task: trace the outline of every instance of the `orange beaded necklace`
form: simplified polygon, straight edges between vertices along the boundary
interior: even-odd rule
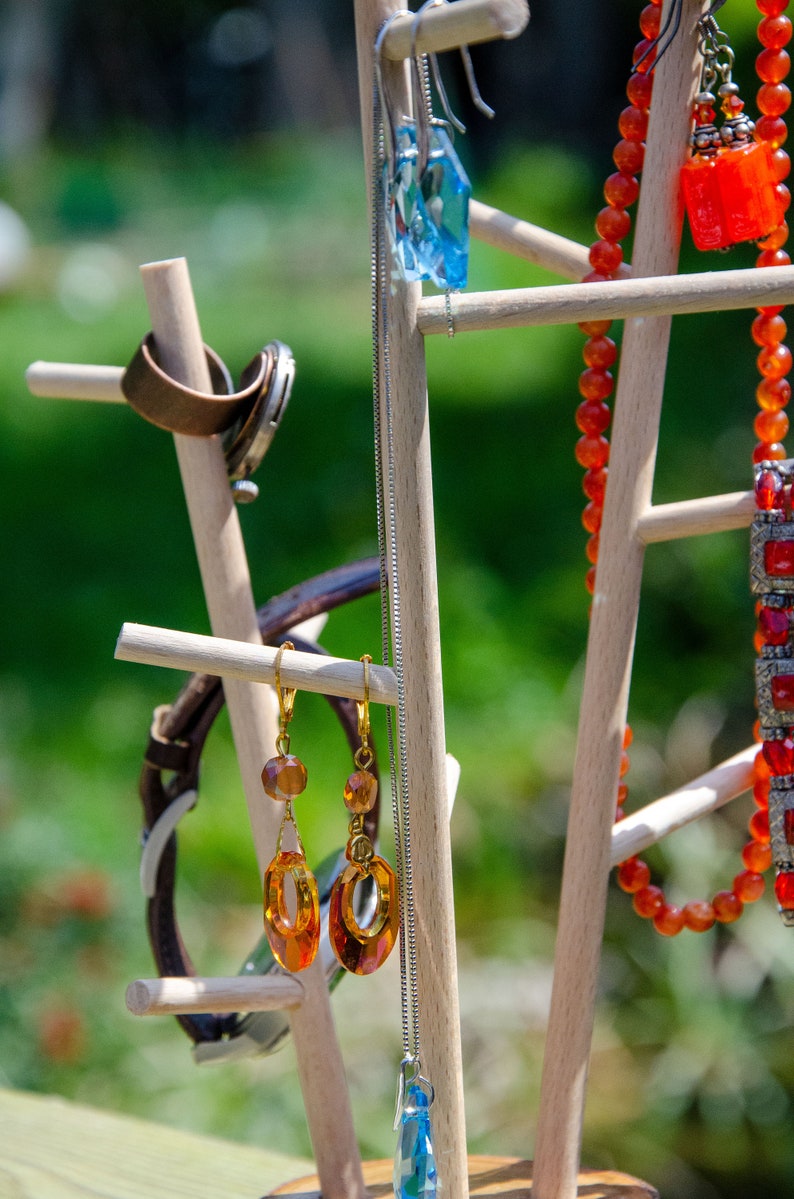
[[[710,901],[695,899],[681,906],[668,902],[661,887],[651,884],[649,867],[640,857],[630,857],[617,867],[618,886],[632,895],[635,912],[651,921],[660,934],[673,937],[685,928],[698,932],[739,919],[745,904],[756,901],[766,889],[762,874],[771,864],[768,806],[771,771],[759,749],[753,765],[753,797],[757,808],[749,822],[750,839],[742,850],[743,869],[734,877],[731,888],[717,892]],[[621,112],[618,125],[621,136],[612,155],[617,171],[607,178],[603,192],[607,203],[595,220],[598,239],[590,247],[589,260],[593,270],[584,281],[614,280],[624,257],[620,243],[632,225],[627,210],[639,197],[638,175],[642,170],[653,80],[654,41],[659,35],[662,0],[652,0],[639,15],[642,40],[634,47],[634,69],[625,91],[630,104]],[[581,434],[574,452],[584,470],[583,489],[588,501],[581,518],[588,534],[586,588],[593,594],[609,457],[608,428],[612,414],[606,401],[615,387],[611,368],[618,357],[615,342],[608,336],[611,321],[582,322],[579,327],[587,338],[582,352],[586,368],[579,377],[579,392],[583,398],[576,411],[576,424]],[[785,82],[791,64],[785,47],[791,38],[792,23],[784,13],[790,0],[755,0],[762,17],[757,32],[762,48],[755,65],[761,85],[756,97],[761,116],[755,127],[755,137],[770,144],[779,191],[789,196],[782,184],[790,169],[789,155],[782,149],[787,133],[784,117],[792,98]],[[787,327],[778,307],[759,308],[750,332],[759,349],[757,364],[761,379],[755,394],[760,411],[753,422],[758,441],[753,454],[753,463],[786,458],[782,440],[790,425],[784,410],[792,391],[786,375],[792,365],[792,354],[783,341]],[[789,229],[784,221],[759,243],[759,268],[788,264],[791,259],[784,249]],[[629,787],[624,780],[630,765],[631,727],[625,729],[615,820],[622,820]],[[767,638],[761,621],[754,642],[759,653]]]

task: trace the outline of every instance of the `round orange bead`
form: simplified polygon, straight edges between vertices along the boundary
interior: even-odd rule
[[[645,38],[651,40],[655,39],[659,34],[661,19],[661,15],[660,8],[649,3],[642,11],[640,15],[639,22],[640,29]]]
[[[581,521],[583,526],[587,532],[594,534],[598,533],[601,526],[603,515],[603,508],[591,501],[587,504],[582,513]]]
[[[582,488],[585,495],[592,500],[603,503],[608,475],[607,468],[589,469],[583,477],[582,484]]]
[[[758,40],[767,48],[777,50],[782,49],[791,40],[792,30],[791,20],[785,15],[767,16],[759,23],[757,31]]]
[[[617,355],[617,348],[615,342],[610,338],[603,336],[588,339],[583,348],[583,358],[588,367],[605,369],[609,367],[615,362]],[[785,321],[783,324],[785,330]]]
[[[685,904],[683,910],[684,923],[687,928],[695,932],[706,932],[715,924],[716,916],[712,904],[704,900],[692,900]]]
[[[770,834],[768,812],[758,809],[751,817],[748,823],[748,829],[753,839],[763,844],[769,844],[770,840]]]
[[[608,203],[616,207],[626,208],[635,202],[639,194],[639,182],[633,175],[633,171],[625,172],[621,170],[610,175],[607,179],[604,186],[604,196]]]
[[[644,159],[645,145],[640,141],[630,140],[623,138],[617,144],[613,152],[613,160],[621,173],[632,175],[642,170]]]
[[[588,337],[598,337],[603,336],[609,332],[612,324],[611,320],[600,320],[598,321],[592,321],[580,322],[578,325],[579,330]]]
[[[788,418],[783,411],[762,411],[755,418],[753,427],[756,434],[761,440],[771,442],[779,441],[788,433],[789,423]]]
[[[785,122],[780,116],[764,115],[755,124],[755,134],[757,140],[767,142],[776,149],[784,145],[787,139],[787,127]]]
[[[600,211],[596,219],[595,227],[599,237],[612,242],[618,242],[628,234],[631,226],[631,218],[624,208],[608,205]]]
[[[650,882],[650,869],[644,861],[636,857],[632,857],[619,865],[617,873],[618,884],[625,892],[633,894],[647,887]]]
[[[609,442],[602,436],[584,436],[576,442],[575,453],[576,458],[580,465],[589,469],[602,467],[607,463],[609,456]]]
[[[761,874],[749,870],[745,870],[736,875],[733,882],[733,891],[742,903],[751,903],[760,898],[765,889],[765,881]]]
[[[791,397],[791,385],[785,378],[777,379],[763,379],[756,390],[756,399],[759,406],[767,411],[777,411],[787,405]]]
[[[790,108],[791,96],[790,89],[783,83],[763,84],[757,94],[757,102],[759,110],[765,115],[780,116]]]
[[[674,904],[664,903],[660,909],[653,917],[654,926],[661,935],[671,937],[680,933],[685,926],[685,919],[683,910]]]
[[[758,244],[759,249],[766,251],[779,249],[784,246],[787,240],[789,231],[787,223],[784,221],[763,239],[759,239]]]
[[[743,909],[743,904],[740,898],[732,891],[719,891],[713,898],[712,904],[717,922],[723,923],[732,923],[740,917]]]
[[[751,333],[754,341],[760,347],[777,345],[786,336],[787,326],[783,317],[778,314],[767,316],[760,314],[754,318],[751,327]]]
[[[633,897],[633,906],[638,915],[644,918],[653,918],[660,910],[664,903],[664,894],[661,888],[651,884],[636,892]]]
[[[642,72],[633,72],[629,79],[626,89],[626,94],[631,104],[637,107],[646,109],[650,106],[652,93],[653,76]]]
[[[791,369],[792,361],[792,355],[790,349],[783,342],[775,345],[769,345],[762,347],[757,356],[757,366],[760,373],[767,378],[779,378],[786,374]]]
[[[609,371],[602,369],[589,367],[580,374],[578,384],[580,394],[588,400],[604,400],[611,394],[614,387],[614,378]]]
[[[765,83],[780,83],[788,76],[790,65],[790,59],[788,53],[782,49],[771,49],[767,48],[756,57],[756,71],[760,80]]]
[[[622,137],[630,141],[641,142],[646,138],[648,123],[648,114],[645,108],[638,107],[632,104],[621,111],[618,123],[618,127]]]
[[[601,434],[608,426],[611,419],[611,410],[606,404],[598,400],[585,400],[576,410],[576,423],[581,432],[591,436]]]
[[[744,847],[742,851],[742,861],[747,869],[757,873],[761,873],[769,868],[772,858],[770,845],[764,845],[751,839]]]

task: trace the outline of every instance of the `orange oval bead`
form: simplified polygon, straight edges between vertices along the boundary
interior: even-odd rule
[[[619,865],[617,873],[618,884],[625,893],[633,894],[647,887],[650,882],[650,869],[644,861],[636,857],[632,857]]]
[[[644,918],[653,918],[662,907],[664,903],[664,894],[661,888],[651,884],[636,892],[633,897],[633,905],[636,913]]]
[[[769,868],[772,858],[771,845],[764,845],[751,839],[743,848],[741,857],[744,864],[747,869],[757,873],[761,873]]]
[[[585,587],[589,594],[593,595],[595,589],[596,571],[595,566],[591,566],[586,573],[585,578]]]
[[[623,109],[618,120],[618,127],[622,137],[628,141],[642,142],[646,137],[648,125],[648,113],[646,109],[638,107],[633,104]]]
[[[596,219],[595,227],[599,237],[611,242],[619,242],[627,235],[631,227],[631,218],[624,208],[609,205],[600,210]]]
[[[642,109],[646,109],[650,106],[652,93],[653,79],[652,75],[640,72],[633,72],[628,81],[626,88],[626,95],[631,104]]]
[[[654,926],[661,935],[671,937],[679,934],[685,926],[685,919],[683,910],[674,904],[664,903],[660,909],[653,917]]]
[[[776,249],[774,250],[765,250],[756,258],[756,265],[761,268],[768,267],[775,267],[789,265],[791,260],[787,252],[782,249]]]
[[[587,559],[594,565],[597,564],[599,547],[599,538],[598,534],[595,534],[589,538],[586,544],[585,551]]]
[[[580,374],[578,382],[578,387],[581,395],[588,400],[604,400],[611,394],[614,387],[614,379],[611,373],[607,370],[589,367]]]
[[[639,192],[639,181],[633,176],[633,172],[618,171],[610,175],[607,179],[604,186],[604,196],[608,203],[616,207],[627,208],[637,199]]]
[[[765,237],[758,240],[757,245],[762,251],[780,249],[787,242],[789,230],[787,223],[784,221]]]
[[[780,116],[790,108],[791,94],[789,87],[781,82],[776,84],[763,84],[757,94],[757,102],[759,110],[765,115]]]
[[[588,339],[583,348],[583,358],[588,367],[607,369],[615,362],[617,355],[617,348],[615,342],[610,338],[603,336]],[[785,328],[785,322],[782,322]]]
[[[609,442],[602,436],[584,436],[576,442],[575,453],[576,458],[580,465],[587,468],[597,468],[605,465],[609,456]]]
[[[639,25],[644,38],[652,40],[659,36],[661,18],[661,13],[659,7],[649,4],[642,11],[639,18]]]
[[[645,147],[643,142],[623,138],[617,144],[613,152],[613,160],[621,173],[632,175],[642,170],[644,159]]]
[[[756,57],[756,71],[759,79],[766,83],[780,83],[787,77],[790,66],[790,59],[788,53],[782,49],[772,49],[766,48]]]
[[[763,379],[756,389],[756,399],[760,408],[769,411],[777,411],[787,405],[791,397],[791,384],[784,378],[776,379]]]
[[[768,812],[758,809],[751,817],[748,823],[748,829],[753,839],[763,844],[769,844],[770,840],[770,834]]]
[[[791,40],[792,30],[791,20],[785,15],[766,16],[758,25],[757,34],[759,42],[767,48],[777,50],[782,49]]]
[[[787,127],[785,122],[780,116],[764,115],[756,122],[755,129],[756,140],[767,142],[776,149],[785,144],[787,139]]]
[[[790,157],[786,151],[782,149],[773,150],[772,159],[774,177],[779,181],[783,181],[788,177],[791,167]]]
[[[723,923],[732,923],[740,917],[743,910],[743,904],[740,898],[732,891],[725,890],[717,893],[712,900],[712,904],[717,922]]]
[[[755,342],[759,347],[766,346],[773,346],[781,342],[786,335],[787,327],[785,320],[779,314],[767,315],[760,314],[754,318],[751,327],[751,334]]]
[[[767,378],[779,378],[788,373],[792,364],[792,355],[789,347],[782,343],[771,346],[763,346],[758,354],[756,361],[759,372]]]
[[[760,873],[753,872],[748,869],[737,874],[733,882],[733,893],[744,903],[751,903],[757,901],[765,891],[765,881]]]
[[[768,460],[775,461],[785,459],[786,455],[785,447],[779,443],[769,443],[761,442],[754,448],[752,460],[755,464]]]
[[[761,440],[773,442],[781,440],[788,433],[789,423],[788,418],[784,411],[762,411],[755,418],[753,427],[756,434]]]
[[[633,731],[630,725],[626,725],[624,731],[622,742],[623,749],[628,749],[631,745],[633,741]]]
[[[582,513],[581,522],[586,531],[592,534],[598,533],[601,526],[603,515],[603,508],[591,501],[587,504]]]
[[[580,322],[578,325],[579,330],[588,337],[597,337],[605,335],[609,330],[612,324],[612,320],[600,320],[598,321],[592,321]]]
[[[582,490],[587,497],[597,502],[603,503],[608,476],[608,470],[604,467],[596,469],[589,469],[583,477],[582,484]]]
[[[715,924],[716,916],[712,904],[704,900],[692,900],[685,904],[683,910],[684,923],[687,928],[695,932],[706,932]]]
[[[605,275],[610,275],[619,267],[623,259],[623,254],[620,245],[612,241],[600,239],[591,246],[589,252],[589,260],[594,270]]]
[[[599,400],[585,400],[576,410],[576,423],[581,432],[590,435],[596,435],[602,433],[609,425],[611,418],[611,411],[608,405]]]

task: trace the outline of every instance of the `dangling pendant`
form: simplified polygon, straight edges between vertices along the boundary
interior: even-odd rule
[[[394,1165],[393,1182],[395,1199],[435,1199],[438,1189],[438,1177],[434,1151],[430,1111],[433,1097],[431,1085],[420,1076],[407,1086],[402,1096],[398,1116],[398,1139]]]
[[[390,175],[387,162],[384,179],[387,225],[393,254],[403,278],[412,282],[429,280],[442,289],[462,289],[467,283],[469,243],[468,215],[471,185],[455,151],[449,134],[441,123],[433,123],[428,126],[427,162],[421,170],[416,126],[406,123],[395,129],[395,163]]]

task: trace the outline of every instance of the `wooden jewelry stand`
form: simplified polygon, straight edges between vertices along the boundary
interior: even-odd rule
[[[435,1084],[434,1126],[439,1173],[448,1199],[507,1193],[539,1199],[572,1199],[577,1194],[629,1199],[654,1196],[653,1187],[622,1174],[580,1171],[581,1131],[609,870],[613,865],[748,789],[754,746],[612,828],[625,722],[644,552],[650,542],[748,526],[754,501],[750,491],[652,507],[651,497],[671,316],[678,313],[790,303],[794,298],[794,267],[676,276],[679,237],[678,178],[698,76],[694,28],[704,6],[700,0],[684,0],[679,33],[657,66],[632,266],[617,283],[572,284],[451,297],[454,332],[621,317],[626,319],[596,589],[593,602],[563,876],[552,1000],[543,1072],[534,1163],[466,1157],[446,781],[424,336],[448,332],[450,315],[443,297],[422,298],[419,285],[395,283],[389,311],[394,422],[396,534],[404,579],[402,592],[409,784],[414,845],[419,997],[423,1014],[423,1065]],[[259,644],[244,548],[217,438],[174,438],[213,629],[212,638],[125,624],[116,651],[121,659],[223,675],[261,871],[272,854],[276,828],[274,809],[263,796],[258,774],[276,735],[269,691],[256,683],[273,683],[275,651]],[[130,987],[128,1002],[137,1013],[289,1009],[318,1176],[279,1189],[339,1199],[388,1194],[391,1163],[360,1164],[341,1059],[322,977],[315,967],[287,979],[142,979]],[[383,42],[383,84],[397,103],[407,102],[406,58],[415,50],[439,50],[520,32],[527,19],[523,0],[460,0],[427,12],[417,32],[411,16],[395,17]],[[162,365],[172,377],[202,391],[211,391],[195,307],[184,261],[144,266],[143,277]],[[470,226],[475,236],[569,278],[580,279],[589,269],[585,248],[473,201]],[[35,363],[27,374],[34,394],[120,400],[120,370]],[[373,47],[379,28],[398,9],[393,0],[355,0],[366,178],[371,178]],[[294,653],[283,660],[283,685],[362,698],[360,663]],[[394,704],[397,690],[391,669],[371,668],[370,700]],[[579,902],[584,879],[589,902]]]

